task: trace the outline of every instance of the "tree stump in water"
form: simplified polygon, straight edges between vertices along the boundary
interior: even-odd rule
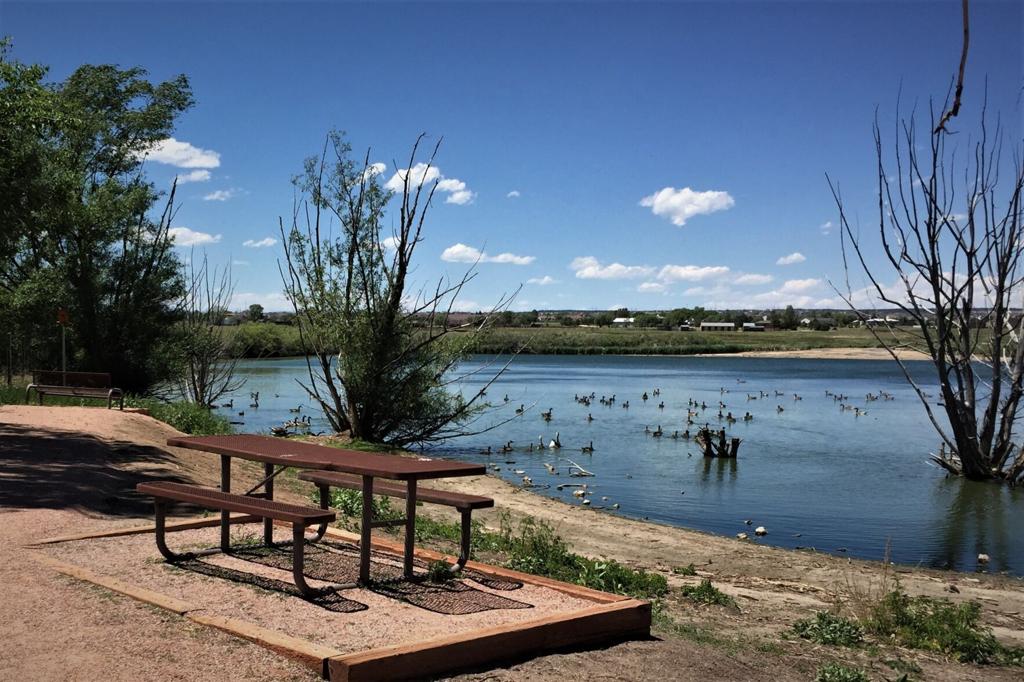
[[[738,449],[741,439],[737,438],[733,438],[727,442],[726,430],[722,429],[716,433],[705,427],[700,429],[696,439],[703,452],[703,456],[709,458],[736,458],[738,453]]]

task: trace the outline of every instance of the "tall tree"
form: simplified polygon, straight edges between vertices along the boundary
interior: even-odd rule
[[[9,42],[0,43],[0,153],[0,297],[5,300],[22,336],[42,345],[41,362],[56,348],[53,322],[58,306],[67,309],[70,317],[69,338],[74,364],[78,369],[111,371],[120,387],[140,392],[168,376],[170,369],[166,344],[174,318],[174,304],[184,292],[179,266],[168,232],[174,204],[170,200],[158,216],[150,215],[160,198],[140,168],[148,149],[171,134],[176,117],[192,105],[191,89],[184,75],[158,85],[147,80],[145,70],[104,65],[80,67],[62,83],[45,83],[46,67],[21,64],[11,58]]]
[[[840,212],[845,262],[849,243],[853,261],[870,281],[864,292],[853,292],[847,276],[844,298],[863,320],[865,303],[878,300],[898,309],[916,325],[911,332],[886,325],[870,327],[901,368],[918,395],[943,444],[933,461],[954,474],[977,480],[1002,480],[1012,483],[1024,481],[1024,453],[1014,431],[1024,393],[1024,315],[1024,270],[1021,263],[1024,252],[1024,145],[1016,146],[1012,168],[1002,159],[1001,129],[990,132],[982,106],[980,130],[963,162],[956,158],[954,146],[947,146],[952,119],[960,113],[969,33],[967,0],[963,1],[963,42],[956,86],[940,112],[932,111],[927,146],[920,144],[914,117],[899,121],[893,155],[895,168],[889,166],[877,120],[874,127],[878,190],[878,229],[884,266],[896,279],[889,285],[868,246],[850,226],[839,189],[828,179]],[[938,377],[944,422],[897,352],[905,346],[927,354]],[[1000,171],[1012,170],[1008,184],[1000,186]]]
[[[384,231],[384,215],[393,194],[382,187],[367,154],[360,162],[351,157],[351,148],[341,133],[330,133],[322,154],[306,161],[304,173],[295,181],[300,195],[289,229],[280,222],[285,255],[282,272],[286,294],[293,304],[303,344],[313,353],[307,358],[309,381],[303,385],[337,432],[349,431],[353,438],[402,446],[432,442],[473,432],[469,426],[484,405],[485,390],[466,397],[452,388],[464,378],[453,371],[479,334],[488,328],[495,314],[507,308],[508,299],[502,299],[481,321],[455,335],[447,319],[458,296],[473,276],[472,270],[453,282],[445,281],[416,292],[409,281],[414,254],[422,239],[424,221],[437,184],[429,180],[437,145],[423,163],[419,157],[421,136],[412,149],[400,192],[394,198],[398,205],[397,225],[389,236]]]

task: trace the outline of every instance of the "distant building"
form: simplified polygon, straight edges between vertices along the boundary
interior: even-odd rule
[[[736,327],[735,323],[729,322],[702,322],[700,326],[700,331],[735,331]]]
[[[740,331],[747,332],[765,332],[765,326],[763,325],[751,322],[745,322],[741,327]]]
[[[635,321],[635,317],[617,317],[612,320],[612,325],[619,327],[631,327]]]

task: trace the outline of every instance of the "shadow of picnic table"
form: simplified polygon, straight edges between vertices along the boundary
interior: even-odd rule
[[[172,470],[176,462],[170,453],[155,447],[123,441],[107,441],[86,433],[50,430],[10,424],[0,424],[0,512],[23,508],[75,509],[87,513],[110,516],[138,516],[152,514],[152,499],[136,492],[135,487],[140,482],[159,480],[189,481]]]

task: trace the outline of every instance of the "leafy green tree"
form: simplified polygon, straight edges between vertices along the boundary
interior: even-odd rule
[[[264,309],[262,305],[258,304],[253,304],[248,307],[247,316],[248,320],[252,322],[257,322],[263,320],[264,316]]]
[[[799,325],[799,319],[792,305],[788,305],[784,311],[775,310],[771,312],[769,317],[771,321],[778,329],[787,330],[795,330]]]
[[[160,197],[140,168],[148,149],[171,134],[176,117],[192,105],[190,86],[184,75],[158,85],[147,80],[144,69],[89,64],[78,68],[62,83],[45,83],[46,67],[19,63],[10,56],[10,43],[0,42],[0,223],[0,296],[19,336],[38,343],[39,361],[55,364],[59,343],[54,324],[58,307],[68,310],[70,322],[68,330],[74,368],[110,371],[118,385],[130,391],[142,391],[170,376],[173,366],[169,343],[176,305],[185,290],[169,231],[173,208],[173,188],[162,214],[150,216]]]
[[[341,133],[330,133],[322,155],[306,161],[304,173],[295,180],[303,205],[294,211],[291,229],[280,228],[285,249],[284,290],[295,307],[297,324],[305,347],[309,348],[307,394],[321,406],[333,429],[363,440],[400,446],[435,441],[469,433],[465,426],[484,406],[484,390],[466,397],[448,388],[461,380],[455,368],[481,333],[507,308],[508,299],[503,299],[473,328],[452,335],[447,321],[458,296],[472,276],[472,270],[454,282],[443,280],[434,287],[414,292],[407,282],[416,248],[423,238],[422,229],[437,183],[426,180],[438,147],[423,163],[417,163],[420,138],[412,149],[401,192],[394,196],[399,208],[392,249],[384,249],[384,215],[393,194],[381,186],[366,157],[358,162]],[[336,236],[329,237],[320,229],[330,215],[337,223]]]

